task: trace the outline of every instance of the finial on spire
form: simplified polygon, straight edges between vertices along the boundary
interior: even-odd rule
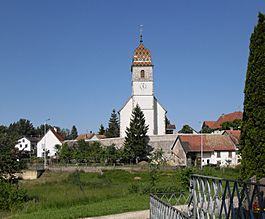
[[[142,36],[143,29],[143,25],[140,25],[140,43],[144,42],[143,41]]]

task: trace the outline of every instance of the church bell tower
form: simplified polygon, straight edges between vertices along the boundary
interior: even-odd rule
[[[131,68],[132,83],[132,95],[126,103],[119,112],[120,116],[120,136],[125,138],[126,134],[126,128],[129,127],[131,115],[133,110],[138,104],[144,114],[145,118],[145,123],[148,127],[147,135],[161,135],[165,134],[165,118],[166,110],[161,106],[156,98],[154,97],[154,91],[153,67],[150,50],[145,47],[143,43],[142,34],[140,36],[140,44],[134,51]]]
[[[145,47],[142,39],[142,35],[140,35],[140,43],[138,47],[134,51],[131,69],[132,77],[132,95],[133,109],[138,104],[143,112],[145,116],[146,123],[149,127],[147,134],[152,135],[156,134],[157,131],[154,125],[155,121],[154,114],[155,114],[154,109],[154,97],[153,74],[153,67],[150,50]]]

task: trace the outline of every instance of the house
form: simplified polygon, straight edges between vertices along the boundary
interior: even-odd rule
[[[57,149],[56,151],[55,145],[62,145],[63,141],[64,141],[64,137],[58,132],[56,128],[52,128],[48,130],[48,131],[41,139],[37,144],[37,157],[43,157],[45,149],[47,151],[47,155],[48,157],[52,157],[56,156]]]
[[[36,148],[37,144],[37,142],[41,139],[37,137],[32,137],[22,136],[24,137],[20,138],[15,146],[16,149],[17,147],[19,151],[31,152],[32,154],[36,154],[37,146]]]
[[[167,124],[166,127],[166,134],[176,134],[176,128],[175,124]]]
[[[243,116],[243,113],[239,111],[237,112],[230,113],[228,114],[224,114],[219,117],[217,121],[204,121],[203,124],[202,128],[207,127],[211,129],[219,129],[221,128],[223,123],[227,122],[231,122],[235,120],[242,120]]]
[[[210,165],[210,164],[223,166],[228,165],[237,165],[237,157],[236,153],[237,149],[235,144],[228,135],[210,134],[182,134],[177,137],[171,149],[172,153],[173,162],[177,165],[186,166],[195,165],[200,165],[201,155],[201,148],[203,152],[203,157],[202,159],[203,165]]]
[[[237,151],[236,155],[238,165],[239,164],[241,159],[241,156],[239,152],[240,142],[240,140],[241,130],[225,130],[223,134],[224,135],[225,135],[229,136],[232,141],[233,141],[236,146],[237,150],[236,153]]]

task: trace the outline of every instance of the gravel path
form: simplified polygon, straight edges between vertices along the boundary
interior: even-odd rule
[[[87,219],[149,219],[149,210],[143,210],[145,211],[140,211],[130,212],[118,214],[103,216],[98,217],[94,217],[84,218]]]

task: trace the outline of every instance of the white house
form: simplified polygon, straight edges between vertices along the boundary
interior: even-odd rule
[[[120,118],[120,137],[126,137],[126,129],[129,125],[133,110],[136,106],[138,104],[144,114],[145,118],[146,125],[148,125],[148,130],[147,135],[164,135],[166,130],[165,124],[165,120],[166,110],[163,108],[154,95],[153,66],[149,49],[145,48],[141,36],[140,45],[134,50],[134,54],[132,63],[131,67],[132,77],[132,95],[121,109],[119,112]]]
[[[25,136],[19,139],[17,144],[14,146],[20,150],[18,151],[22,151],[35,153],[36,151],[37,142],[39,141],[39,138],[35,137],[27,137]]]
[[[55,128],[51,128],[42,138],[37,144],[37,157],[42,157],[44,156],[44,152],[46,149],[47,153],[47,156],[52,157],[56,155],[56,152],[55,145],[62,145],[62,144],[64,140],[63,136],[59,133],[57,131]]]
[[[211,164],[223,166],[228,165],[237,165],[238,159],[237,160],[236,150],[237,150],[236,146],[229,136],[225,135],[213,134],[182,134],[177,137],[171,149],[172,151],[173,159],[175,164],[178,165],[188,166],[189,165],[200,165],[201,157],[201,149],[203,153],[202,162],[203,165],[207,165]]]

